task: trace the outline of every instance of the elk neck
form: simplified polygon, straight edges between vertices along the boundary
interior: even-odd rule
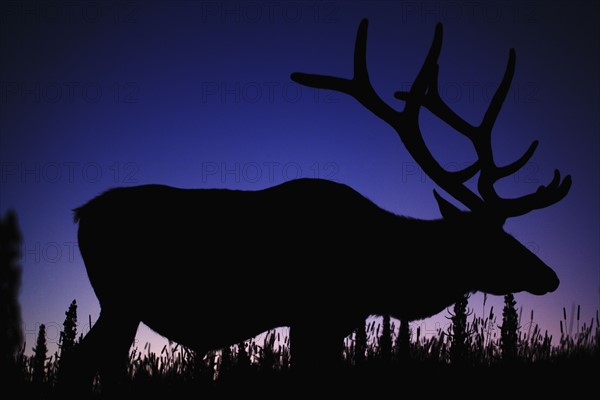
[[[392,241],[387,243],[393,255],[388,258],[388,263],[393,262],[388,271],[390,275],[389,279],[381,279],[381,286],[375,288],[376,296],[379,300],[378,314],[389,314],[411,320],[425,318],[442,311],[447,307],[453,304],[465,294],[474,291],[476,287],[476,260],[470,256],[469,240],[461,232],[457,232],[455,226],[444,219],[425,220],[396,216],[394,224],[396,228],[387,232]]]

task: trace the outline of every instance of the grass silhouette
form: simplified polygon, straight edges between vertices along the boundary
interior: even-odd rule
[[[379,390],[386,394],[390,390],[399,391],[407,385],[434,394],[460,393],[465,390],[492,390],[509,396],[527,393],[534,395],[555,393],[557,383],[579,382],[578,389],[595,382],[584,377],[600,367],[600,329],[598,315],[588,323],[580,323],[578,316],[575,332],[568,333],[563,328],[559,342],[553,344],[551,336],[541,330],[533,320],[533,311],[525,328],[518,326],[516,351],[510,364],[503,363],[500,326],[492,308],[486,317],[472,315],[465,325],[463,360],[458,360],[452,350],[452,325],[446,330],[439,329],[435,335],[423,338],[419,328],[409,333],[408,351],[398,339],[399,321],[391,320],[391,345],[381,321],[373,320],[364,329],[366,345],[361,355],[356,352],[357,331],[345,339],[341,357],[343,362],[339,371],[331,371],[330,382],[325,386],[319,383],[319,391],[329,390],[338,395],[353,395],[364,391],[365,395],[372,396]],[[191,395],[220,397],[245,393],[278,396],[298,387],[290,367],[294,357],[289,350],[289,340],[285,329],[277,329],[233,346],[200,354],[173,342],[169,342],[156,354],[148,343],[142,349],[132,348],[130,352],[124,394],[134,397],[163,395],[175,398]],[[35,357],[25,355],[23,346],[17,357],[20,392],[27,398],[54,398],[54,388],[60,365],[60,354],[56,353],[47,359],[44,379],[34,378]],[[102,398],[101,381],[96,377],[90,398]],[[567,314],[564,308],[560,326],[566,326]],[[313,382],[303,382],[300,390],[308,390]]]

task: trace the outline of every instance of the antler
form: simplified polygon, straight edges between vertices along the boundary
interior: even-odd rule
[[[380,98],[371,85],[366,66],[366,45],[368,21],[363,18],[358,29],[354,54],[354,76],[350,79],[317,74],[291,73],[291,79],[299,83],[310,87],[335,90],[348,94],[358,100],[362,105],[395,129],[410,154],[436,184],[473,211],[484,211],[502,220],[506,218],[525,214],[535,209],[539,209],[552,205],[566,196],[572,183],[570,176],[566,176],[561,182],[560,173],[556,170],[552,181],[546,186],[540,186],[536,192],[517,198],[503,198],[498,195],[494,187],[495,182],[516,172],[528,162],[537,147],[538,142],[534,141],[523,155],[512,163],[505,166],[497,166],[494,161],[491,143],[491,131],[510,87],[515,67],[515,49],[510,49],[508,63],[502,81],[493,97],[480,125],[473,126],[453,111],[440,97],[438,87],[438,60],[441,49],[443,32],[441,23],[437,24],[432,44],[422,67],[408,92],[402,91],[394,93],[395,98],[406,101],[403,111],[394,110]],[[473,143],[478,159],[473,164],[459,171],[448,171],[437,162],[425,144],[419,125],[418,117],[421,107],[424,107],[466,137]],[[480,171],[478,182],[478,195],[465,186],[465,182],[473,176]]]

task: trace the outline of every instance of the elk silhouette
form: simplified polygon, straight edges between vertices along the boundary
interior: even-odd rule
[[[339,91],[353,96],[367,109],[393,127],[414,159],[440,188],[471,210],[461,211],[434,191],[443,219],[421,220],[396,215],[383,209],[346,185],[319,179],[297,179],[264,190],[184,189],[155,185],[111,189],[73,211],[78,227],[79,246],[90,280],[101,307],[100,317],[79,347],[77,370],[80,381],[89,382],[98,370],[107,377],[126,356],[141,321],[163,336],[201,352],[228,346],[275,327],[290,326],[292,368],[311,368],[317,363],[324,365],[338,357],[343,339],[370,315],[389,314],[399,319],[412,320],[433,316],[467,293],[478,291],[498,295],[522,291],[540,295],[556,290],[560,281],[553,270],[503,229],[504,220],[550,206],[565,197],[572,183],[569,175],[562,180],[557,170],[550,184],[519,198],[502,198],[493,187],[496,181],[515,173],[529,161],[537,146],[536,140],[519,159],[504,167],[495,164],[491,144],[491,131],[509,89],[515,66],[515,52],[511,48],[505,74],[480,124],[475,127],[460,117],[441,99],[438,90],[438,59],[442,42],[442,25],[438,23],[430,50],[410,90],[394,93],[405,105],[399,112],[384,102],[371,86],[366,65],[367,19],[359,24],[354,53],[354,75],[351,79],[293,72],[291,79],[306,86]],[[434,158],[422,138],[418,118],[423,107],[472,141],[478,160],[461,171],[446,171]],[[364,267],[379,277],[389,274],[391,279],[359,280],[350,272],[352,264]],[[478,173],[477,194],[464,184]],[[396,270],[401,269],[402,280],[392,279]]]

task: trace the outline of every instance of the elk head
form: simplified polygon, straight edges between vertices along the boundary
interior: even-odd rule
[[[468,237],[448,238],[448,252],[464,251],[465,245],[459,246],[458,241],[470,241],[472,250],[468,257],[470,264],[475,264],[480,259],[479,267],[487,270],[484,277],[475,276],[476,290],[494,294],[504,294],[523,290],[539,295],[553,291],[559,286],[559,280],[554,271],[528,249],[502,229],[507,218],[523,215],[531,211],[544,208],[556,203],[566,196],[572,183],[570,176],[562,178],[557,169],[549,185],[541,186],[535,192],[516,198],[503,198],[497,192],[494,185],[498,181],[515,173],[529,161],[537,148],[538,142],[534,141],[519,159],[507,165],[497,166],[492,152],[491,135],[493,127],[509,89],[515,69],[515,51],[511,48],[504,76],[479,125],[472,125],[457,114],[440,97],[438,87],[438,63],[442,42],[442,24],[436,26],[434,39],[423,65],[409,90],[395,92],[394,97],[405,102],[403,111],[397,111],[382,100],[371,85],[366,64],[366,46],[368,21],[364,18],[359,25],[354,52],[354,76],[349,79],[317,74],[293,73],[290,79],[309,87],[334,90],[348,94],[358,100],[362,105],[391,126],[397,133],[411,155],[429,177],[444,191],[468,208],[468,212],[461,211],[433,190],[442,215],[455,232],[469,232]],[[467,138],[473,145],[478,159],[467,167],[458,171],[449,171],[442,167],[427,148],[419,126],[419,112],[423,107]],[[476,193],[464,184],[479,173]],[[472,268],[471,274],[477,275],[477,271]],[[461,257],[448,257],[454,260]]]

